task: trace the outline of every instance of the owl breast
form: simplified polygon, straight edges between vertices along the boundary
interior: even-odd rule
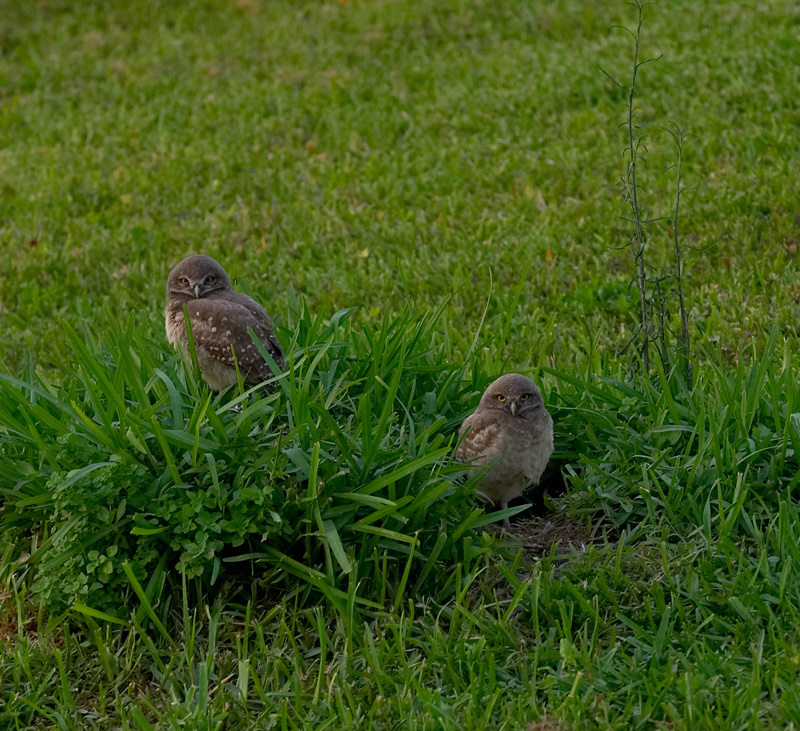
[[[165,326],[167,339],[169,343],[175,346],[181,343],[185,329],[183,321],[183,312],[178,319],[178,313],[175,309],[168,306],[165,311]]]
[[[481,485],[481,491],[495,503],[506,501],[519,496],[530,486],[538,483],[553,451],[552,419],[547,415],[537,424],[489,411],[482,414],[476,414],[466,420],[463,428],[469,427],[457,455],[459,459],[477,464],[495,463]]]

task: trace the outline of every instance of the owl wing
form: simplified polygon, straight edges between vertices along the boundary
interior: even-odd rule
[[[253,327],[254,332],[258,335],[265,347],[282,370],[284,366],[283,354],[279,344],[274,335],[272,321],[262,306],[250,297],[242,293],[231,290],[228,290],[220,297],[221,301],[225,301],[237,304],[249,311],[253,316],[263,324],[267,335],[263,336]],[[215,299],[213,294],[207,299]]]
[[[225,366],[234,367],[233,349],[241,373],[247,382],[258,383],[274,375],[256,347],[248,331],[249,326],[279,367],[283,368],[283,354],[272,331],[270,321],[263,310],[255,311],[234,300],[204,298],[192,300],[186,303],[198,354],[202,352],[204,356]]]
[[[500,428],[494,415],[489,412],[483,412],[479,410],[474,413],[464,421],[459,432],[460,443],[455,457],[460,461],[478,464],[486,464],[492,461],[500,452]]]

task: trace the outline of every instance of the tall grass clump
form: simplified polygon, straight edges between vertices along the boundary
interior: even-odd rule
[[[675,539],[701,538],[707,544],[722,537],[744,537],[759,544],[762,524],[784,508],[794,509],[795,492],[800,480],[800,399],[796,382],[797,366],[796,351],[774,328],[763,349],[750,363],[742,357],[733,370],[721,367],[717,353],[707,353],[691,388],[678,368],[667,374],[656,361],[656,379],[638,378],[635,383],[609,376],[587,380],[551,370],[556,382],[551,394],[553,412],[564,438],[560,444],[571,486],[569,497],[576,509],[598,513],[618,527],[654,528]]]
[[[355,328],[346,310],[324,319],[295,299],[284,328],[288,367],[266,394],[258,388],[220,396],[209,391],[177,354],[170,354],[152,322],[131,316],[123,326],[114,323],[99,337],[64,326],[75,359],[64,364],[58,385],[32,369],[23,378],[0,377],[0,489],[3,529],[17,536],[36,535],[35,546],[26,563],[35,574],[34,589],[47,606],[90,605],[112,612],[123,604],[130,588],[142,588],[151,604],[181,575],[208,588],[239,573],[248,584],[254,577],[284,592],[321,594],[342,608],[356,600],[375,606],[399,602],[406,587],[420,589],[470,552],[471,529],[487,520],[472,501],[473,483],[454,480],[458,467],[450,461],[459,406],[474,393],[473,374],[448,364],[449,346],[439,310],[423,317],[386,315],[376,327]]]

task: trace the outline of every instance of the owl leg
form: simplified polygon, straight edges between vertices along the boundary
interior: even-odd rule
[[[508,508],[508,501],[505,497],[500,500],[500,507],[504,510]],[[510,530],[510,521],[508,517],[505,517],[503,523],[504,530]]]

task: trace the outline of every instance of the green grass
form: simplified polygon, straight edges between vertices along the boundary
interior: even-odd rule
[[[642,54],[662,57],[641,69],[638,109],[648,147],[641,192],[652,227],[647,259],[656,270],[670,257],[675,151],[668,129],[677,122],[686,134],[682,207],[686,292],[697,363],[691,388],[677,371],[628,379],[628,343],[637,311],[620,178],[625,172],[625,94],[603,74],[630,77],[631,39],[613,26],[634,23],[636,13],[624,3],[490,1],[105,3],[7,2],[0,20],[0,683],[0,728],[524,729],[545,719],[566,729],[797,729],[800,605],[798,273],[797,108],[800,13],[791,2],[663,2],[646,8]],[[539,381],[555,420],[556,450],[545,480],[550,508],[585,524],[594,537],[586,551],[537,558],[484,532],[490,521],[450,458],[458,426],[495,374],[520,369]],[[211,394],[165,340],[161,315],[168,267],[194,251],[212,255],[273,314],[291,366],[272,394]]]
[[[610,26],[634,20],[625,4],[470,2],[299,3],[211,2],[180,8],[158,3],[10,3],[0,30],[0,208],[3,286],[3,356],[16,369],[28,350],[65,356],[54,320],[86,319],[99,326],[99,303],[123,310],[159,309],[169,265],[197,249],[222,258],[233,276],[260,272],[248,282],[277,314],[285,309],[289,284],[309,296],[315,308],[329,295],[333,311],[355,305],[359,318],[375,318],[387,301],[396,311],[406,299],[431,308],[455,288],[453,309],[469,331],[490,299],[486,344],[507,313],[505,290],[517,284],[528,260],[532,261],[506,353],[514,363],[527,361],[530,343],[550,338],[546,352],[558,357],[571,348],[561,341],[583,317],[604,342],[615,342],[620,322],[631,323],[626,252],[616,249],[628,240],[617,184],[624,168],[624,94],[602,74],[629,75],[630,39]],[[798,161],[796,153],[797,13],[788,3],[675,3],[648,9],[642,54],[664,56],[641,72],[641,121],[650,122],[644,202],[653,215],[668,214],[673,182],[666,168],[675,158],[666,125],[676,121],[691,135],[684,166],[686,184],[700,186],[684,200],[684,229],[693,245],[719,244],[690,258],[687,280],[696,327],[730,351],[758,336],[759,324],[775,318],[792,333],[798,316],[794,286]]]

